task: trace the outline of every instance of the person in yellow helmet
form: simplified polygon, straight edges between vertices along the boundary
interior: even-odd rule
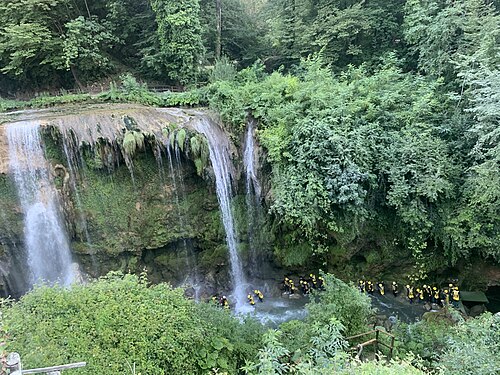
[[[315,275],[311,273],[310,276],[309,274],[311,280],[312,286],[315,290],[317,287],[317,282],[316,277]]]
[[[411,305],[412,303],[413,305],[413,301],[415,297],[414,292],[414,288],[408,284],[406,285],[407,293],[407,297],[409,300]]]
[[[451,292],[453,306],[458,308],[459,303],[460,299],[460,295],[459,288],[455,286]]]
[[[325,281],[323,277],[321,276],[319,276],[318,279],[318,288],[321,290],[325,290]]]
[[[371,281],[367,281],[366,288],[366,289],[369,294],[373,294],[374,292],[374,286],[372,282]]]
[[[399,287],[397,283],[395,282],[397,281],[393,281],[391,286],[392,292],[394,297],[397,297],[399,293]]]
[[[221,301],[220,300],[221,304],[221,305],[224,309],[229,310],[230,308],[230,306],[226,296],[222,296]]]
[[[378,292],[379,290],[380,295],[385,295],[385,286],[383,281],[379,281],[377,284]]]
[[[301,278],[299,282],[300,282],[300,286],[303,293],[305,295],[310,293],[310,289],[309,284],[305,279]]]
[[[446,288],[445,288],[442,293],[442,299],[443,303],[445,306],[449,305],[450,301],[450,290]]]
[[[263,297],[264,299],[263,293],[259,290],[254,290],[254,293],[257,298],[258,296],[259,302],[263,302]]]
[[[253,296],[249,293],[247,296],[248,301],[252,306],[256,304],[255,303]]]
[[[419,302],[423,303],[425,300],[425,294],[423,289],[419,289],[418,287],[417,291]]]
[[[440,291],[436,286],[432,287],[433,294],[432,295],[432,302],[436,304],[439,304],[440,300]]]
[[[364,280],[359,280],[358,285],[359,290],[363,293],[366,292],[366,284]]]
[[[284,282],[284,289],[285,293],[291,293],[290,280],[288,277],[285,277],[283,284]]]

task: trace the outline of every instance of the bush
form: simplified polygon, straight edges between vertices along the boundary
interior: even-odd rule
[[[498,374],[500,370],[500,314],[491,315],[489,312],[474,319],[470,319],[463,323],[458,325],[455,329],[451,331],[451,337],[448,337],[446,347],[438,362],[438,368],[442,369],[444,373],[455,374],[487,375],[494,374]]]
[[[309,314],[306,322],[328,324],[330,321],[331,317],[335,317],[345,327],[343,332],[346,337],[355,334],[366,331],[368,318],[372,314],[372,310],[370,298],[366,295],[360,293],[354,286],[349,285],[329,274],[324,275],[325,281],[325,290],[314,294],[313,297],[307,307]]]
[[[131,366],[135,365],[137,373],[152,375],[157,374],[205,374],[215,368],[235,374],[238,368],[255,353],[260,344],[260,332],[253,322],[241,324],[226,312],[215,307],[195,303],[183,297],[183,291],[164,284],[148,286],[144,277],[111,275],[86,285],[76,285],[69,288],[40,286],[9,307],[1,309],[12,338],[7,345],[7,350],[19,352],[26,368],[49,366],[71,362],[86,361],[88,365],[84,369],[73,370],[74,374],[118,374],[129,373]]]

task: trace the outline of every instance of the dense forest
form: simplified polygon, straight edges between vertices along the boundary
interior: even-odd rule
[[[249,120],[256,120],[258,141],[265,155],[267,230],[272,234],[274,255],[284,267],[335,269],[353,280],[357,277],[353,260],[386,277],[404,277],[409,280],[443,282],[460,271],[464,287],[484,290],[489,282],[481,267],[500,263],[500,1],[494,0],[63,0],[2,0],[0,7],[0,111],[69,103],[131,102],[154,106],[207,107],[218,114],[237,144]],[[498,374],[499,365],[500,317],[488,313],[467,321],[451,308],[418,323],[395,325],[396,347],[393,361],[356,362],[347,353],[347,336],[365,331],[372,312],[368,297],[328,273],[325,291],[310,298],[305,321],[291,321],[269,332],[251,319],[242,322],[211,304],[196,304],[184,298],[182,292],[162,284],[150,286],[146,276],[112,275],[84,286],[70,289],[39,287],[16,303],[2,301],[0,319],[0,350],[4,340],[8,349],[25,350],[30,365],[46,365],[52,359],[62,362],[85,360],[92,362],[87,373],[135,373],[135,363],[142,374],[182,373],[317,374]],[[109,316],[121,311],[122,320],[110,322]],[[167,86],[171,91],[158,93],[148,89]],[[73,335],[70,327],[87,334]]]
[[[366,259],[382,257],[388,262],[409,252],[421,268],[415,272],[423,277],[428,272],[454,265],[459,260],[479,256],[498,261],[500,256],[497,244],[500,237],[500,187],[498,132],[499,110],[500,50],[499,3],[480,0],[338,1],[269,1],[241,2],[237,0],[195,1],[6,0],[0,6],[1,33],[0,38],[1,89],[6,97],[21,92],[80,87],[122,78],[125,87],[136,78],[150,84],[170,84],[188,89],[177,97],[149,95],[141,85],[124,95],[104,95],[104,100],[134,100],[156,105],[207,105],[220,113],[227,126],[237,133],[250,115],[259,120],[259,137],[272,168],[272,193],[268,202],[280,238],[275,251],[289,265],[304,263],[313,254],[330,261],[339,261],[362,248],[375,250]]]

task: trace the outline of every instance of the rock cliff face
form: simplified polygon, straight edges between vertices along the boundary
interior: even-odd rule
[[[193,124],[208,114],[201,112],[176,109],[157,109],[131,105],[95,106],[83,109],[69,108],[63,111],[52,111],[19,113],[8,119],[13,122],[19,119],[34,118],[41,122],[46,157],[52,165],[54,179],[59,195],[74,258],[86,276],[97,277],[110,271],[139,272],[146,270],[153,282],[165,281],[193,286],[193,292],[209,295],[214,289],[225,290],[229,289],[227,271],[228,263],[224,229],[221,222],[206,140],[194,130]],[[0,125],[0,261],[0,291],[17,295],[25,290],[27,282],[19,280],[25,271],[23,248],[23,219],[19,209],[15,190],[9,178],[5,138],[1,137],[2,125]],[[244,198],[235,197],[235,212],[244,211],[236,206],[245,202]],[[247,223],[240,223],[242,234],[246,231]],[[237,159],[237,149],[232,147],[232,157]],[[234,185],[237,186],[237,172],[233,171]],[[225,132],[218,128],[219,137],[226,137]],[[200,292],[197,285],[205,285]]]

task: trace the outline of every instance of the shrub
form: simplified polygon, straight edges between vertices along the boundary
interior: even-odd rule
[[[325,290],[314,294],[310,303],[306,306],[309,313],[307,322],[329,324],[331,317],[335,317],[345,328],[343,332],[346,336],[366,331],[368,318],[372,313],[371,301],[367,295],[361,294],[354,286],[349,285],[329,274],[324,275],[325,281]]]
[[[48,366],[86,360],[87,365],[84,369],[73,370],[75,374],[121,374],[129,372],[129,366],[135,365],[137,373],[152,375],[157,374],[205,374],[214,367],[233,374],[255,352],[260,343],[260,332],[251,322],[242,324],[224,311],[204,304],[197,304],[183,297],[183,291],[163,284],[148,287],[145,277],[111,274],[106,277],[85,285],[75,285],[70,288],[39,286],[9,307],[2,309],[5,323],[9,328],[12,339],[8,342],[7,350],[19,352],[26,368]]]

